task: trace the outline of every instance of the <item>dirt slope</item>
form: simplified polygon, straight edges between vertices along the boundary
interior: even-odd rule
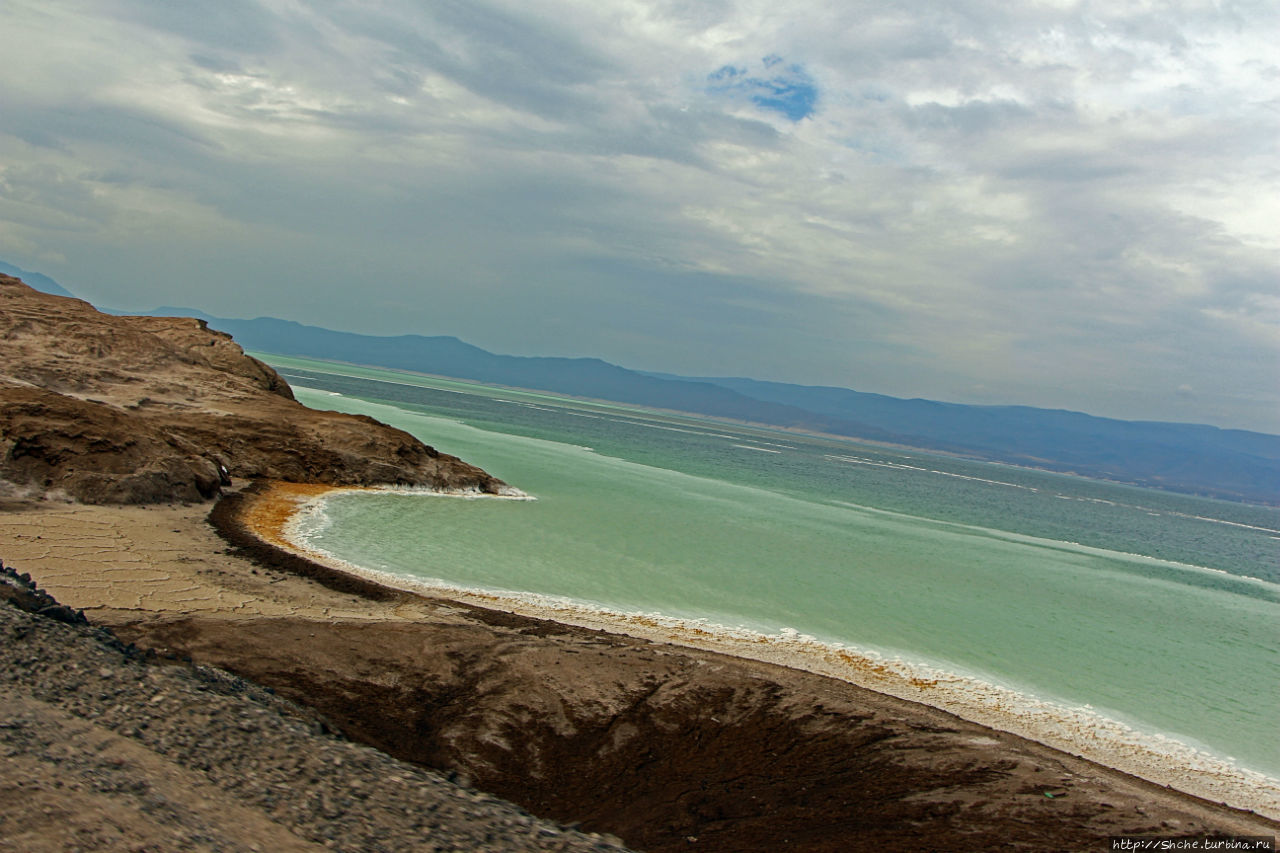
[[[60,851],[276,851],[472,851],[609,853],[622,850],[616,843],[536,819],[514,805],[333,736],[318,716],[225,672],[139,654],[104,631],[70,617],[59,620],[28,611],[58,607],[21,576],[0,567],[0,852],[53,853]]]

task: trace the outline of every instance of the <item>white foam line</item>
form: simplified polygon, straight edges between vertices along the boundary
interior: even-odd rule
[[[303,367],[294,370],[308,370],[309,372],[355,379],[371,382],[403,386],[461,394],[469,394],[469,392],[446,388],[438,387],[434,385],[401,381],[365,376],[357,374],[332,371],[325,371]],[[281,375],[287,377],[291,375],[285,370],[279,371]],[[321,390],[312,388],[309,390]],[[292,387],[301,387],[296,385]]]
[[[758,445],[763,445],[790,450],[796,450],[795,446],[786,444],[776,443],[748,437],[742,439]]]
[[[458,489],[440,489],[428,487],[396,486],[383,486],[371,487],[365,491],[387,494],[431,497],[492,500],[537,501],[536,497],[516,488],[504,484],[498,493],[485,492],[475,487],[469,487]]]
[[[779,454],[783,451],[750,445],[738,444],[731,444],[732,447],[756,451],[766,453]]]
[[[512,400],[497,398],[492,398],[495,402],[514,405],[541,411],[556,412],[561,410],[557,407],[555,408],[542,406],[522,401]]]
[[[900,463],[880,462],[860,457],[826,454],[825,458],[843,462],[901,470],[910,470],[950,477],[959,479],[1004,486],[1032,491],[1039,491],[1037,488],[1021,484],[993,480],[979,477]]]
[[[649,428],[690,434],[702,436],[729,439],[737,439],[742,437],[737,436],[683,428],[632,419],[609,418],[614,422]]]
[[[1214,523],[1255,530],[1270,533],[1278,533],[1277,529],[1209,517],[1179,513],[1171,513],[1171,514],[1182,517]]]
[[[503,590],[483,590],[459,586],[440,579],[417,579],[351,564],[308,542],[304,527],[315,531],[327,524],[324,495],[303,501],[282,532],[288,546],[305,558],[394,588],[558,622],[802,669],[904,699],[939,708],[981,725],[1005,731],[1187,793],[1280,820],[1280,781],[1160,734],[1145,734],[1102,716],[1088,706],[1070,708],[976,679],[835,642],[826,642],[785,627],[776,634],[714,624],[702,619],[679,619],[656,613],[625,612],[566,598]]]
[[[833,506],[845,507],[872,515],[923,523],[949,529],[972,531],[1004,541],[1060,549],[1064,546],[1076,551],[1109,559],[1124,559],[1172,568],[1177,570],[1226,576],[1232,579],[1262,587],[1272,593],[1280,592],[1280,584],[1262,578],[1234,573],[1221,569],[1171,560],[1140,553],[1116,551],[1067,540],[1058,540],[976,525],[910,514],[837,499],[830,499],[825,502]]]
[[[1053,493],[1054,498],[1065,500],[1095,503],[1116,507],[1143,511],[1152,516],[1166,515],[1248,529],[1272,534],[1279,532],[1272,528],[1216,518],[1171,511],[1158,512],[1142,506],[1116,502],[1099,498],[1079,497]],[[901,470],[910,470],[947,476],[959,479],[1006,486],[1036,492],[1040,492],[1038,488],[1021,484],[1011,483],[898,463],[880,462],[863,458],[840,455],[826,454],[824,458],[847,463]]]

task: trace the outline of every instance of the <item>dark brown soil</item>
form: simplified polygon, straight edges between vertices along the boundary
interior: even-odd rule
[[[0,850],[19,853],[203,851],[207,853],[264,850],[281,853],[332,850],[411,853],[475,851],[518,853],[623,853],[614,841],[536,819],[516,806],[330,734],[316,714],[224,672],[142,654],[79,619],[48,618],[58,603],[23,577],[0,568]]]
[[[232,620],[190,618],[118,628],[124,638],[221,666],[315,708],[348,736],[411,762],[444,770],[546,817],[617,835],[636,849],[733,851],[1104,850],[1109,834],[1217,831],[1275,834],[1273,823],[1187,798],[1024,740],[818,676],[509,616],[507,626],[314,622],[301,619]]]

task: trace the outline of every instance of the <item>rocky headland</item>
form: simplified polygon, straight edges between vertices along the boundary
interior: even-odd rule
[[[281,549],[272,532],[314,485],[400,484],[497,492],[501,482],[374,421],[301,408],[277,374],[195,320],[108,317],[82,302],[39,295],[12,279],[0,279],[0,490],[0,554],[48,592],[9,572],[0,590],[0,850],[94,849],[607,850],[615,840],[536,820],[526,812],[614,836],[644,851],[1104,850],[1109,835],[1277,834],[1272,820],[1177,793],[1067,754],[918,705],[810,673],[388,589]]]
[[[200,319],[107,315],[84,301],[40,293],[12,277],[0,277],[0,484],[13,496],[63,495],[90,504],[148,504],[212,499],[233,477],[353,485],[385,484],[494,492],[503,484],[478,468],[438,452],[404,432],[365,417],[310,409],[295,401],[287,383],[272,368],[246,355],[230,336],[210,329]]]

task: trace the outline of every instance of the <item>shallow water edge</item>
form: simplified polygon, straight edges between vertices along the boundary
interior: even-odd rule
[[[588,628],[804,670],[951,713],[963,719],[1026,738],[1175,790],[1280,819],[1280,781],[1238,766],[1158,733],[1140,733],[1087,707],[1065,708],[1006,688],[847,645],[823,642],[789,629],[767,634],[696,619],[678,619],[656,613],[622,612],[567,599],[508,590],[480,590],[437,582],[427,582],[351,564],[303,541],[298,531],[333,494],[358,490],[278,484],[255,500],[255,511],[245,520],[262,539],[303,559],[382,587]],[[455,495],[465,499],[492,499],[471,495]]]

